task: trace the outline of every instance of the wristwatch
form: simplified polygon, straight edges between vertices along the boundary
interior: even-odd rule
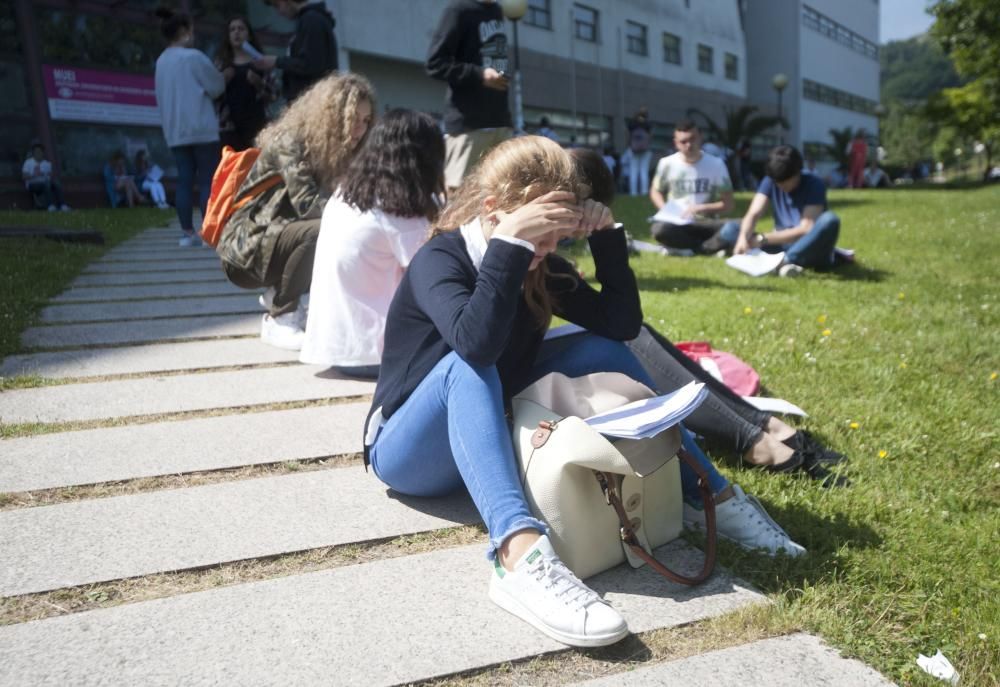
[[[754,245],[757,247],[762,246],[766,244],[766,239],[765,235],[759,232],[754,232]]]

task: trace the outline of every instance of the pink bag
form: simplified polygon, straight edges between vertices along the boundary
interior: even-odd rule
[[[688,357],[697,363],[711,375],[722,382],[734,392],[742,396],[752,396],[758,393],[760,385],[760,378],[757,372],[749,365],[729,352],[714,350],[708,342],[680,342],[675,345]]]

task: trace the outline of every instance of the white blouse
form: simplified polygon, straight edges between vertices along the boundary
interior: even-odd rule
[[[374,210],[362,213],[334,196],[325,207],[315,254],[304,343],[300,353],[302,363],[344,366],[379,365],[381,357],[387,313],[393,296],[405,269],[428,237],[429,221],[424,217],[404,218]]]

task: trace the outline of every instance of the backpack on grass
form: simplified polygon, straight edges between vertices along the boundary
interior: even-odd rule
[[[201,230],[201,235],[204,241],[213,247],[217,246],[225,224],[234,212],[283,180],[279,174],[268,177],[240,194],[240,190],[260,154],[260,149],[252,147],[242,151],[235,151],[231,146],[225,146],[222,151],[221,159],[212,179],[211,192]]]

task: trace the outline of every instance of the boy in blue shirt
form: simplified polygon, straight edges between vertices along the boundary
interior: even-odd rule
[[[785,259],[778,273],[782,276],[791,276],[801,273],[803,268],[828,269],[834,265],[834,250],[839,233],[840,221],[836,214],[828,210],[825,185],[817,175],[803,173],[803,159],[798,150],[788,145],[781,145],[771,150],[766,167],[766,177],[760,184],[747,212],[740,222],[730,221],[715,235],[721,247],[731,247],[734,254],[743,254],[756,247],[768,252],[785,251]],[[775,230],[765,235],[755,231],[756,224],[766,211],[769,204],[773,207]]]

